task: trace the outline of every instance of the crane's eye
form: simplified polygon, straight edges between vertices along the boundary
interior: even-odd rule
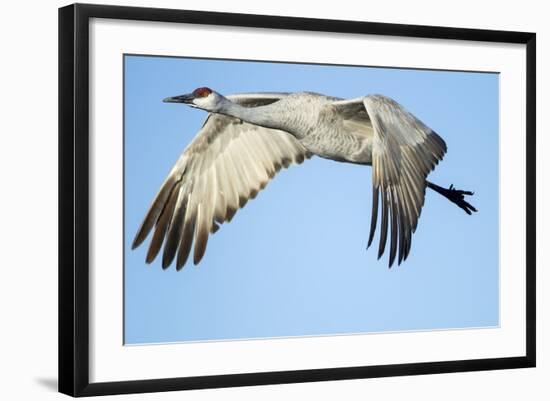
[[[211,92],[212,94],[212,90],[206,87],[202,87],[194,90],[193,93],[194,96],[200,98],[208,96]]]

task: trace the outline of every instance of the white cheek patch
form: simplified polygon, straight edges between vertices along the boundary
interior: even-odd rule
[[[208,100],[208,96],[205,97],[195,98],[193,102],[193,104],[197,107],[204,107],[208,106],[209,102]]]

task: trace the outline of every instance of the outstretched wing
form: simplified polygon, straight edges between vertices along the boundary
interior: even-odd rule
[[[194,263],[198,264],[204,255],[209,235],[217,230],[221,224],[232,219],[236,211],[257,195],[282,167],[287,167],[293,163],[302,163],[309,155],[303,146],[291,135],[283,131],[265,128],[247,123],[235,118],[218,114],[209,114],[202,128],[180,157],[162,185],[133,241],[132,248],[139,246],[145,239],[150,231],[154,232],[146,257],[146,263],[152,262],[163,246],[162,267],[167,268],[175,259],[178,271],[185,265],[194,242]],[[252,100],[250,95],[243,95],[242,99],[234,96],[232,100],[248,106],[263,104],[274,101],[267,97]]]
[[[411,247],[412,234],[416,229],[421,210],[424,203],[427,175],[443,157],[447,149],[443,139],[394,100],[380,95],[374,95],[347,101],[334,102],[335,107],[345,111],[349,115],[366,112],[373,128],[372,151],[372,169],[373,203],[370,231],[368,245],[372,243],[377,224],[379,202],[381,198],[381,227],[378,257],[380,258],[384,252],[388,233],[388,224],[390,228],[390,246],[389,267],[393,265],[398,250],[398,265],[407,258]]]
[[[391,229],[389,267],[393,265],[398,245],[399,251],[398,263],[407,258],[411,245],[411,237],[416,228],[424,201],[427,175],[443,157],[446,152],[446,145],[441,137],[393,100],[383,96],[377,95],[364,97],[363,102],[371,120],[374,130],[372,158],[373,190],[373,206],[369,246],[372,241],[377,222],[379,194],[382,204],[381,216],[381,230],[378,257],[383,254],[387,237],[388,219]]]

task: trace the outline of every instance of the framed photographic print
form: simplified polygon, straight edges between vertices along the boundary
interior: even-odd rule
[[[529,367],[535,366],[535,33],[528,33],[175,10],[77,4],[59,9],[59,390],[65,394],[83,396]]]

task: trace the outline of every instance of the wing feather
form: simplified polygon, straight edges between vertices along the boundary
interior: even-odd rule
[[[166,269],[176,258],[176,267],[179,271],[186,263],[193,247],[193,263],[199,264],[206,252],[209,235],[217,231],[219,224],[230,221],[238,210],[261,191],[282,167],[287,167],[294,163],[298,164],[310,156],[304,147],[291,135],[283,131],[256,126],[222,114],[209,114],[202,128],[180,157],[161,187],[134,239],[133,247],[138,247],[152,230],[153,236],[146,258],[148,263],[153,261],[163,246],[162,265]],[[274,99],[270,97],[257,100],[256,104],[263,104]],[[255,105],[253,98],[240,99],[235,100]]]
[[[185,264],[189,256],[193,240],[193,236],[195,231],[196,213],[196,206],[192,198],[192,193],[188,194],[187,206],[184,221],[184,223],[176,260],[176,267],[179,271]]]
[[[185,215],[187,200],[185,188],[183,184],[178,190],[178,197],[172,217],[170,226],[166,235],[166,243],[164,247],[162,263],[162,268],[167,268],[172,262],[176,254],[178,245],[182,234],[183,223]]]
[[[383,254],[387,237],[388,217],[390,221],[390,244],[389,267],[393,265],[397,255],[398,265],[409,256],[412,234],[416,229],[424,200],[427,176],[446,153],[446,145],[442,138],[393,100],[380,95],[372,95],[361,99],[374,129],[372,149],[373,185],[373,208],[369,241],[369,246],[374,236],[379,196],[382,203],[382,219],[378,258]],[[337,107],[343,108],[356,107],[358,100],[337,102]]]
[[[151,263],[156,257],[162,246],[166,232],[168,228],[172,214],[176,204],[177,195],[177,191],[178,185],[172,187],[168,200],[164,207],[156,224],[151,244],[147,253],[146,260],[147,263]]]

